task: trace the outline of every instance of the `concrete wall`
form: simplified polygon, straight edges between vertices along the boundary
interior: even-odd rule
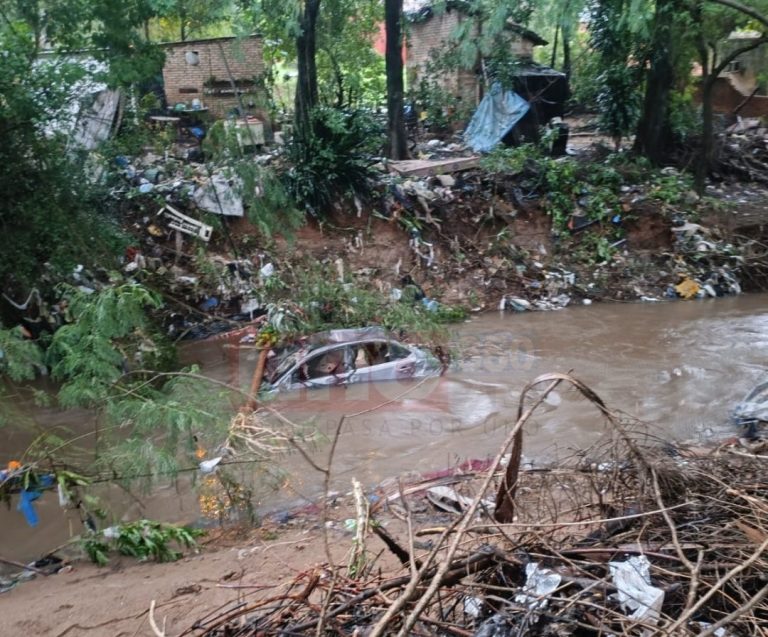
[[[724,72],[722,76],[727,77],[735,89],[745,95],[749,95],[758,87],[758,94],[764,96],[768,93],[765,76],[768,75],[768,46],[764,45],[746,53],[741,54],[735,61],[736,70]],[[721,55],[725,55],[736,49],[750,44],[756,38],[748,37],[733,37],[724,43]]]
[[[715,112],[722,113],[732,113],[745,99],[747,96],[735,89],[727,77],[719,77],[716,81],[713,90],[713,107]],[[737,114],[743,117],[768,117],[768,96],[754,95]]]
[[[231,109],[238,106],[238,101],[232,90],[227,65],[242,96],[242,100],[248,111],[258,113],[263,96],[258,86],[265,70],[261,38],[256,35],[239,40],[232,38],[221,38],[164,44],[166,59],[163,71],[166,98],[170,108],[181,101],[189,105],[196,97],[215,117],[222,117]],[[187,60],[187,53],[197,53],[198,65],[190,64]]]

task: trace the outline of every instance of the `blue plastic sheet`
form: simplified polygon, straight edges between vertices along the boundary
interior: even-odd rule
[[[513,91],[503,90],[500,84],[495,83],[480,103],[468,125],[464,135],[467,143],[476,152],[489,152],[509,133],[528,111],[530,107],[528,102]]]

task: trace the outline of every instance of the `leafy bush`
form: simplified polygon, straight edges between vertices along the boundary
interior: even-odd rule
[[[672,133],[678,142],[683,142],[688,141],[700,134],[702,124],[700,108],[694,102],[694,86],[692,85],[682,92],[673,92],[670,94],[669,115],[669,123]]]
[[[138,361],[137,357],[144,349],[146,354],[156,349],[149,336],[151,324],[146,313],[146,309],[157,308],[161,305],[159,297],[140,285],[126,284],[108,287],[96,294],[87,294],[70,287],[61,288],[69,299],[69,308],[74,321],[56,330],[47,354],[54,378],[63,382],[59,397],[64,406],[96,406],[106,400],[110,388],[124,372],[127,366]]]
[[[463,319],[466,313],[460,308],[440,304],[435,311],[428,310],[421,302],[408,301],[405,293],[402,301],[397,301],[361,281],[341,281],[335,268],[317,263],[308,263],[296,271],[294,276],[273,287],[266,301],[282,311],[273,313],[276,320],[285,319],[289,307],[291,321],[283,321],[280,331],[296,330],[308,333],[340,327],[355,327],[374,324],[381,325],[396,332],[402,331],[423,341],[438,344],[445,339],[444,324]]]
[[[318,107],[312,113],[313,132],[308,139],[294,138],[287,147],[291,166],[285,177],[288,191],[299,206],[314,216],[323,216],[339,198],[355,194],[361,195],[367,192],[374,162],[372,155],[380,150],[383,142],[383,128],[369,112],[360,110],[354,111],[343,111],[325,107]]]
[[[160,562],[175,561],[181,557],[181,552],[172,548],[174,544],[184,548],[192,548],[196,546],[196,538],[203,535],[203,531],[143,519],[138,521],[109,528],[85,537],[82,541],[83,548],[91,560],[101,566],[108,564],[110,552],[115,551],[122,555],[130,556],[143,561],[151,559]]]
[[[423,113],[425,123],[433,133],[448,132],[452,126],[468,121],[474,109],[474,104],[463,104],[457,96],[445,89],[443,85],[431,77],[439,77],[439,75],[431,76],[429,69],[418,84],[410,99],[415,105],[418,112]],[[434,74],[442,71],[433,71]]]
[[[608,66],[597,78],[599,88],[596,98],[599,114],[599,125],[601,129],[612,137],[617,148],[622,137],[629,135],[634,130],[640,115],[642,98],[640,77],[636,69],[619,64]]]
[[[92,186],[94,174],[74,151],[67,138],[71,132],[76,106],[91,90],[88,83],[105,79],[104,75],[68,52],[89,49],[97,59],[111,59],[106,74],[111,86],[136,81],[146,70],[158,68],[163,55],[140,41],[135,25],[142,23],[147,16],[123,3],[97,1],[84,3],[77,0],[50,0],[36,3],[16,2],[3,3],[0,37],[3,63],[0,91],[0,187],[3,195],[0,217],[4,241],[0,257],[0,285],[5,288],[27,289],[38,282],[40,275],[65,272],[78,263],[92,264],[102,256],[120,253],[127,243],[111,215],[105,213],[105,196]],[[55,50],[41,55],[41,32],[47,45]]]

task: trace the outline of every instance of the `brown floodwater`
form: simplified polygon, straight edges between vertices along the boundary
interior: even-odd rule
[[[764,376],[768,359],[768,294],[699,301],[637,304],[603,304],[545,313],[490,313],[477,316],[453,329],[457,363],[443,376],[420,384],[393,382],[318,390],[278,398],[273,404],[293,421],[315,427],[330,439],[342,416],[365,412],[344,421],[334,464],[333,488],[348,491],[353,477],[371,487],[386,478],[408,472],[429,472],[469,459],[493,457],[514,420],[521,388],[543,372],[570,372],[597,392],[611,407],[625,411],[648,423],[657,435],[673,440],[710,440],[729,436],[735,431],[729,420],[730,410]],[[524,453],[527,463],[546,463],[590,446],[605,431],[605,422],[591,405],[563,385],[549,397],[526,427]],[[55,493],[39,499],[40,525],[30,530],[14,507],[0,510],[0,555],[17,559],[30,559],[66,540],[71,531],[80,532],[79,522],[61,511]],[[117,502],[127,518],[142,516],[171,521],[193,521],[199,513],[187,480],[162,488],[136,501],[114,489],[106,496]],[[264,511],[315,496],[322,491],[322,476],[294,452],[277,459],[279,491],[260,496],[258,504]],[[234,353],[214,343],[185,345],[184,359],[201,364],[204,372],[219,380],[240,382],[246,388],[256,360],[253,352]],[[47,409],[34,414],[40,427],[67,425],[76,432],[93,426],[93,418],[80,412],[60,413]],[[18,456],[30,439],[0,428],[0,466]],[[321,441],[308,448],[318,464],[326,463],[329,445]]]

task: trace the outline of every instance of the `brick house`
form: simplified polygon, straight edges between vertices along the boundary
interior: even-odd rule
[[[408,23],[406,39],[406,74],[409,87],[416,87],[422,78],[427,78],[427,68],[430,60],[437,59],[450,47],[455,33],[459,26],[469,22],[470,33],[479,33],[480,26],[475,18],[469,14],[465,2],[448,0],[444,11],[438,12],[421,0],[406,3],[406,16]],[[471,69],[441,70],[439,81],[441,87],[451,93],[463,104],[471,108],[478,104],[482,97],[482,84],[479,72]],[[549,44],[546,40],[521,25],[508,20],[506,29],[511,53],[519,58],[523,62],[532,62],[534,46]]]
[[[239,107],[238,97],[235,91],[239,94],[246,111],[250,114],[262,114],[264,100],[263,77],[265,70],[261,37],[255,35],[243,38],[227,37],[169,43],[162,45],[166,55],[163,71],[164,91],[169,108],[181,103],[191,106],[193,100],[199,100],[214,117],[225,117],[231,110]]]

